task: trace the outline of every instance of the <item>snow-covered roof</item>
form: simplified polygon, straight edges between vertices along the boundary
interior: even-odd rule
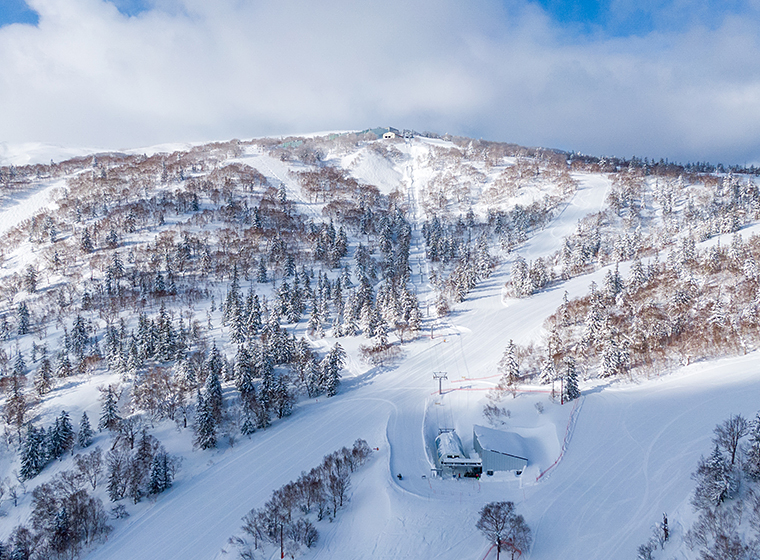
[[[448,432],[443,432],[436,438],[436,442],[439,458],[451,458],[464,457],[463,447],[457,434],[453,431],[446,431]]]
[[[478,425],[473,425],[473,432],[478,441],[483,449],[505,454],[528,460],[527,453],[527,445],[524,439],[519,435],[513,432],[508,432],[494,429]]]

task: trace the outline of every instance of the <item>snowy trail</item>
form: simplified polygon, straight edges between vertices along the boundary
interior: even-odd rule
[[[32,217],[44,208],[50,206],[55,190],[65,188],[65,180],[56,180],[37,187],[0,198],[0,236],[24,221]]]
[[[544,229],[538,232],[525,243],[515,251],[528,261],[549,255],[562,248],[564,238],[574,233],[578,221],[590,214],[598,212],[603,209],[610,184],[608,177],[598,175],[577,174],[572,177],[579,183],[575,194],[556,218]]]

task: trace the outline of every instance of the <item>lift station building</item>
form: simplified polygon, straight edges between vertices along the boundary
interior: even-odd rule
[[[477,425],[473,426],[473,447],[480,457],[482,464],[482,471],[489,475],[496,471],[515,471],[519,476],[528,464],[527,447],[523,438],[516,433],[493,429],[482,426]]]
[[[480,467],[481,463],[480,459],[468,458],[464,450],[460,439],[453,429],[440,429],[439,434],[435,440],[437,454],[438,464],[441,469],[446,469],[455,475],[470,475],[479,474],[481,471]]]

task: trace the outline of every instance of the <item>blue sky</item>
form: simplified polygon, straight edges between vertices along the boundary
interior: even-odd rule
[[[604,0],[596,1],[532,0],[547,12],[556,23],[572,34],[582,35],[599,34],[612,37],[645,36],[653,32],[681,32],[695,25],[713,27],[720,24],[725,16],[731,14],[741,14],[751,8],[754,2],[743,0],[701,0],[697,1],[677,0]]]
[[[25,0],[0,0],[0,27],[16,23],[38,25],[38,16],[37,12],[30,8]],[[115,5],[120,12],[127,16],[135,16],[154,7],[155,3],[150,0],[108,0],[111,4]]]
[[[14,23],[19,23],[36,25],[38,21],[37,13],[30,9],[24,0],[2,0],[0,7],[0,27]]]
[[[559,25],[571,33],[580,35],[598,33],[614,36],[644,35],[656,30],[680,28],[697,21],[707,25],[726,13],[741,13],[748,3],[740,0],[706,0],[698,2],[686,2],[674,0],[629,2],[612,0],[530,0],[540,7]],[[37,24],[39,15],[28,6],[25,0],[2,0],[0,11],[0,26],[16,23]],[[156,7],[156,0],[106,0],[127,16],[135,16]]]
[[[730,163],[760,163],[760,0],[616,0],[565,2],[554,0],[388,0],[381,2],[286,0],[32,0],[0,0],[0,104],[5,110],[0,125],[0,143],[38,142],[117,149],[180,141],[199,141],[390,125],[604,155],[633,156]]]

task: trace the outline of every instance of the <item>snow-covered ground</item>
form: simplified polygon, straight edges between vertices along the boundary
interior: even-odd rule
[[[455,427],[470,451],[473,424],[486,422],[481,414],[488,388],[495,384],[496,365],[509,338],[524,344],[541,336],[543,321],[560,303],[565,289],[573,296],[585,293],[592,278],[599,282],[604,271],[581,277],[528,299],[502,302],[501,289],[510,267],[504,263],[493,277],[476,289],[447,320],[437,323],[434,333],[405,346],[406,357],[393,367],[371,369],[344,381],[339,397],[301,404],[291,419],[215,454],[193,452],[208,465],[119,526],[106,543],[88,556],[92,560],[144,558],[181,559],[229,558],[236,555],[226,538],[238,531],[241,518],[251,507],[260,507],[277,488],[320,462],[322,456],[361,437],[380,450],[352,482],[352,501],[334,524],[320,523],[321,541],[304,558],[484,558],[489,548],[475,526],[478,510],[490,500],[514,500],[532,528],[536,542],[526,557],[536,559],[603,559],[632,557],[663,512],[689,519],[690,473],[700,455],[708,452],[712,427],[731,413],[755,414],[760,386],[757,355],[693,365],[665,378],[585,386],[582,400],[562,407],[545,393],[521,393],[500,403],[512,413],[506,425],[528,438],[534,455],[523,476],[501,474],[476,480],[432,478],[432,441],[439,427]],[[579,191],[553,223],[533,237],[520,251],[528,259],[554,252],[581,216],[600,210],[609,184],[605,177],[577,176]],[[443,395],[438,397],[433,372],[447,371]],[[671,549],[677,551],[684,528],[676,525]],[[271,159],[266,166],[286,182],[285,172]],[[407,185],[421,179],[404,172]]]
[[[190,431],[177,432],[171,423],[160,424],[156,434],[171,452],[186,456],[175,487],[130,509],[131,517],[117,522],[108,540],[85,556],[91,560],[154,559],[181,560],[236,558],[236,550],[227,540],[239,531],[242,517],[252,508],[262,506],[275,490],[321,462],[323,456],[362,437],[376,450],[370,462],[353,475],[350,501],[334,522],[319,522],[320,541],[302,557],[308,559],[402,558],[471,559],[496,558],[475,525],[480,507],[494,500],[513,500],[533,531],[534,545],[523,557],[537,560],[634,558],[636,547],[647,540],[664,511],[680,523],[692,519],[689,496],[694,484],[689,477],[700,455],[709,453],[712,427],[734,412],[751,418],[757,412],[760,377],[757,354],[695,364],[660,378],[582,385],[583,397],[561,406],[543,388],[527,387],[497,403],[511,412],[503,427],[523,435],[530,451],[529,465],[521,476],[501,473],[478,480],[433,477],[434,441],[438,428],[456,428],[467,451],[472,451],[472,425],[488,423],[482,414],[489,390],[498,380],[496,368],[509,339],[524,345],[542,339],[544,321],[560,304],[566,290],[571,298],[585,294],[592,280],[601,283],[605,270],[577,277],[526,299],[505,299],[502,291],[513,261],[510,256],[445,319],[428,318],[428,331],[403,348],[404,358],[387,367],[360,365],[351,342],[340,341],[349,349],[350,363],[337,397],[301,401],[290,418],[214,451],[190,451]],[[406,194],[415,228],[412,249],[412,279],[425,313],[433,295],[424,263],[420,227],[426,216],[418,203],[435,170],[420,163],[431,147],[451,147],[450,143],[425,139],[397,145],[406,158],[394,165],[366,149],[342,162],[356,178],[378,186],[386,195],[397,187]],[[559,210],[555,219],[515,251],[529,261],[555,252],[583,216],[602,210],[611,181],[602,174],[574,174],[579,189]],[[321,217],[320,208],[305,201],[290,171],[294,167],[254,147],[237,159],[259,169],[310,217]],[[107,375],[93,379],[77,378],[42,404],[47,424],[62,407],[88,411],[91,419],[98,418],[97,386],[112,381]],[[4,200],[0,212],[0,234],[50,204],[58,182]],[[681,539],[685,528],[676,521],[666,557],[688,558]],[[6,538],[22,511],[4,506],[1,537]],[[432,372],[447,372],[441,396]],[[54,464],[41,477],[51,477],[57,469]],[[319,341],[326,347],[334,340]]]

